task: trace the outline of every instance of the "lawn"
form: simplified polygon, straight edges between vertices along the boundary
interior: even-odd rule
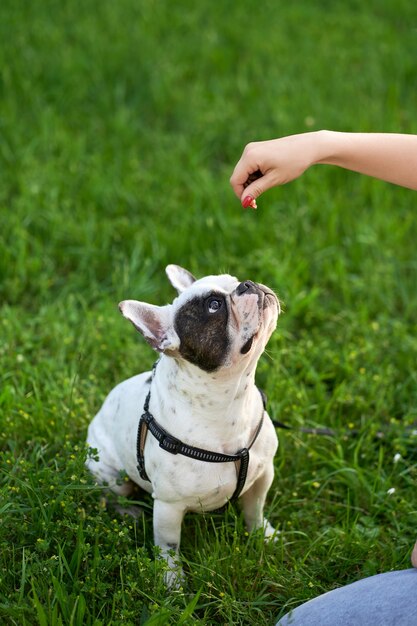
[[[227,181],[246,142],[318,129],[417,133],[417,7],[407,0],[263,2],[177,2],[142,0],[35,0],[28,2],[2,0],[0,8],[0,464],[0,622],[7,625],[274,624],[287,610],[320,593],[376,573],[409,567],[410,550],[417,536],[417,337],[416,193],[332,167],[316,166],[295,182],[263,195],[256,211],[242,211]],[[84,468],[86,427],[115,383],[151,367],[156,355],[117,311],[117,302],[128,297],[165,305],[175,295],[163,272],[168,263],[178,263],[199,276],[220,271],[262,282],[275,289],[286,306],[258,370],[258,382],[267,394],[270,415],[294,427],[279,434],[276,475],[267,503],[268,518],[282,532],[274,546],[246,534],[239,508],[231,506],[225,515],[187,516],[183,529],[182,552],[187,579],[184,589],[168,594],[163,585],[163,567],[152,546],[152,502],[144,497],[145,516],[136,521],[104,509],[102,494]],[[333,428],[334,436],[303,434],[305,425]]]

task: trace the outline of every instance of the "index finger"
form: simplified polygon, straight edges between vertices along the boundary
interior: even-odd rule
[[[248,174],[246,167],[242,163],[241,158],[236,165],[230,179],[230,183],[233,189],[236,196],[240,198],[244,190],[244,184],[247,180]]]
[[[244,189],[257,179],[263,176],[262,172],[256,165],[254,170],[249,169],[242,164],[242,160],[241,158],[236,166],[231,178],[230,182],[237,196],[240,198],[242,194]]]

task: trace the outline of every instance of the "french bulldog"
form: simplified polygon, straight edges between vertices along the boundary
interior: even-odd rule
[[[134,376],[116,386],[107,397],[88,429],[87,444],[98,452],[87,460],[87,466],[100,484],[105,484],[118,495],[129,496],[137,484],[152,495],[154,500],[153,518],[154,540],[168,564],[165,580],[168,587],[178,587],[183,581],[178,555],[183,517],[187,511],[200,512],[217,510],[239,494],[248,531],[262,529],[266,538],[273,538],[276,532],[263,515],[264,503],[274,475],[273,458],[279,444],[275,429],[264,407],[262,395],[255,384],[255,372],[258,361],[276,325],[280,309],[279,299],[267,286],[250,281],[241,282],[228,274],[204,277],[198,280],[188,271],[176,265],[168,265],[165,272],[178,295],[170,305],[158,306],[133,300],[125,300],[119,304],[120,311],[143,335],[146,341],[161,355],[154,370]],[[125,481],[120,481],[121,472],[125,473]]]

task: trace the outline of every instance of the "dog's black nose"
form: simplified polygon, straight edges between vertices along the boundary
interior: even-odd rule
[[[254,283],[253,282],[248,280],[241,283],[240,283],[236,289],[236,293],[237,295],[241,295],[245,293],[254,293],[256,292],[256,288]]]

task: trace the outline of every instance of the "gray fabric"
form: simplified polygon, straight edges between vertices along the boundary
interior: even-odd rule
[[[405,569],[376,575],[328,592],[301,605],[283,617],[275,626],[417,626],[417,569]]]

